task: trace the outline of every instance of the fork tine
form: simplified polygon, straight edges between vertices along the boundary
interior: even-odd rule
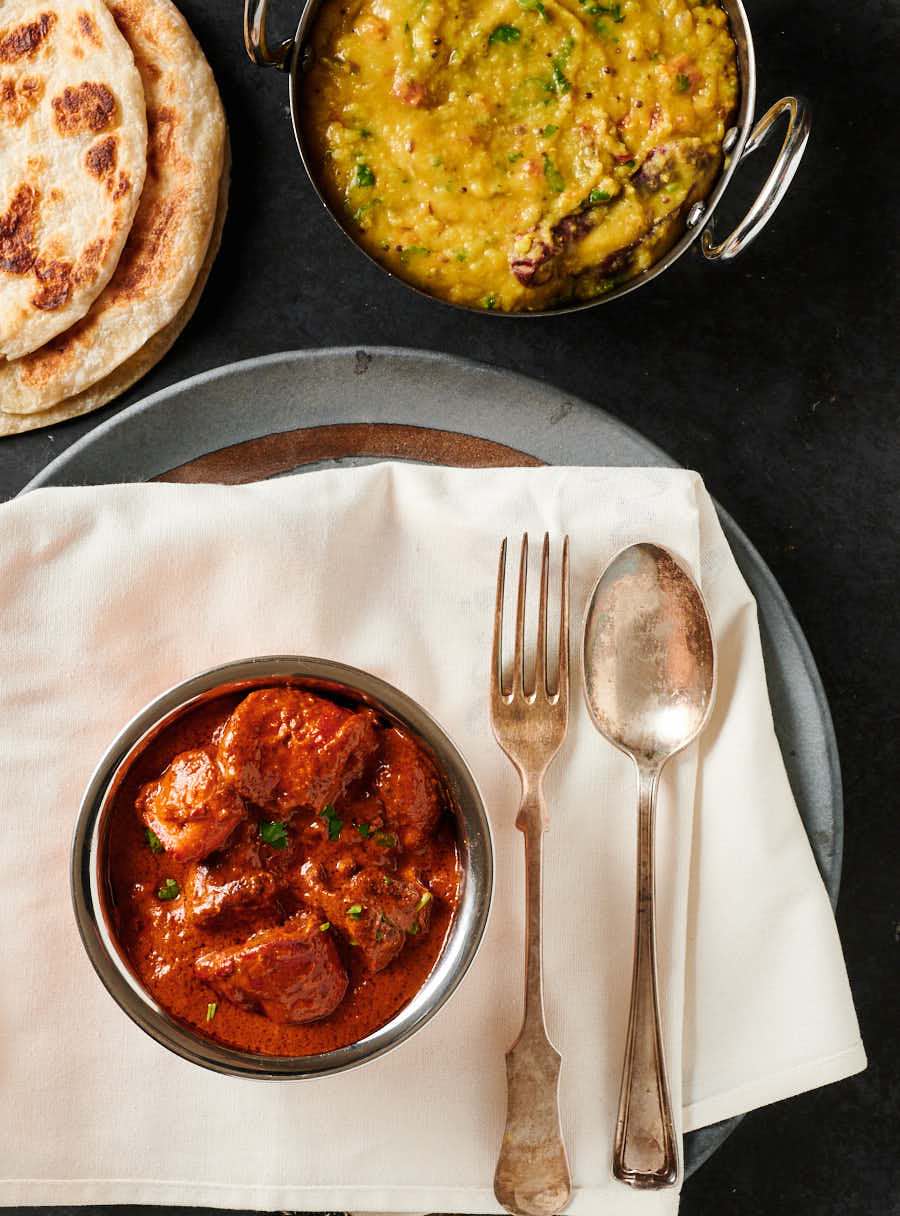
[[[498,569],[491,666],[491,689],[500,696],[504,696],[503,673],[503,611],[507,549],[507,537],[501,543]]]
[[[514,651],[512,691],[513,695],[524,692],[525,682],[525,612],[528,554],[528,534],[524,533],[522,540],[520,558]]]
[[[549,534],[545,533],[542,549],[539,606],[533,691],[537,694],[549,696],[549,686],[547,666],[547,619],[549,584]]]
[[[558,652],[558,677],[557,696],[562,701],[567,703],[569,688],[569,536],[565,535],[563,545],[561,573],[560,612],[560,622]]]

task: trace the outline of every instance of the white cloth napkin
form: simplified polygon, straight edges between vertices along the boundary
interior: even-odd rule
[[[713,616],[720,662],[718,707],[702,742],[667,767],[658,834],[661,990],[673,1097],[684,1131],[851,1074],[866,1065],[834,921],[791,795],[772,727],[753,602],[727,547],[708,496],[695,473],[668,470],[562,469],[462,471],[384,464],[235,488],[154,485],[42,490],[0,508],[0,812],[4,829],[0,860],[0,1205],[154,1203],[266,1209],[497,1211],[490,1186],[505,1112],[504,1056],[521,1019],[523,902],[521,839],[513,825],[519,790],[514,772],[491,737],[486,690],[498,542],[503,534],[571,534],[574,639],[591,584],[609,557],[623,544],[649,538],[670,548],[699,577]],[[98,757],[126,720],[165,687],[221,661],[268,653],[317,654],[367,668],[404,689],[442,721],[473,767],[491,816],[496,846],[495,903],[482,951],[456,996],[421,1032],[394,1052],[352,1073],[310,1082],[253,1082],[207,1073],[169,1054],[130,1023],[103,991],[80,947],[69,903],[67,854],[80,796]],[[560,1107],[576,1185],[572,1213],[674,1213],[677,1193],[637,1194],[612,1180],[610,1163],[631,971],[636,792],[630,763],[600,738],[589,722],[575,673],[569,735],[547,783],[552,825],[546,848],[546,974],[548,1027],[563,1056]]]

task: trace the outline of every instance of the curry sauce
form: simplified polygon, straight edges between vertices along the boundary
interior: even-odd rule
[[[359,1041],[388,1021],[420,990],[441,952],[457,905],[460,880],[454,820],[432,762],[411,737],[370,713],[304,693],[271,689],[250,695],[219,698],[186,714],[166,729],[131,765],[114,796],[107,849],[109,890],[117,942],[141,983],[167,1012],[194,1031],[233,1047],[265,1055],[300,1056],[329,1051]],[[303,735],[294,708],[282,713],[284,697],[305,697],[317,716]],[[277,728],[266,741],[257,721],[247,724],[254,697],[272,695],[262,709]],[[277,789],[265,776],[274,763],[281,765]],[[197,772],[208,761],[209,770],[199,782]],[[333,746],[341,730],[342,754]]]
[[[735,47],[723,9],[697,0],[512,0],[325,0],[314,26],[300,103],[315,176],[334,210],[361,246],[385,267],[422,290],[458,304],[509,311],[543,309],[597,297],[652,265],[681,234],[689,205],[708,194],[722,165],[721,143],[737,106],[738,88]]]

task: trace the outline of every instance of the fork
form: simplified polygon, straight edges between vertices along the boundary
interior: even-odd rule
[[[502,542],[499,561],[491,672],[491,719],[496,740],[519,772],[523,794],[515,826],[524,834],[526,888],[525,984],[524,1017],[520,1034],[506,1056],[507,1080],[507,1119],[494,1179],[494,1195],[506,1210],[516,1216],[551,1216],[564,1210],[572,1196],[570,1172],[560,1124],[558,1094],[561,1057],[547,1035],[544,1017],[542,969],[542,844],[549,822],[542,789],[543,777],[565,738],[568,720],[569,685],[569,540],[564,538],[562,557],[557,686],[552,693],[548,673],[547,628],[550,552],[549,535],[544,534],[533,684],[527,683],[525,669],[525,610],[529,536],[523,536],[521,549],[511,692],[505,692],[503,673],[503,611],[507,549],[507,539]]]

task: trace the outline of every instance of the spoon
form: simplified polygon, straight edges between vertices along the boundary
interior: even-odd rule
[[[713,700],[715,680],[714,645],[710,621],[698,587],[665,549],[644,542],[622,550],[607,566],[590,597],[585,622],[583,658],[585,696],[594,725],[607,740],[632,757],[637,769],[639,786],[636,919],[630,1012],[613,1156],[614,1177],[634,1187],[657,1189],[675,1184],[679,1171],[678,1148],[666,1075],[657,990],[654,895],[654,813],[660,774],[665,762],[696,738],[708,719]]]

